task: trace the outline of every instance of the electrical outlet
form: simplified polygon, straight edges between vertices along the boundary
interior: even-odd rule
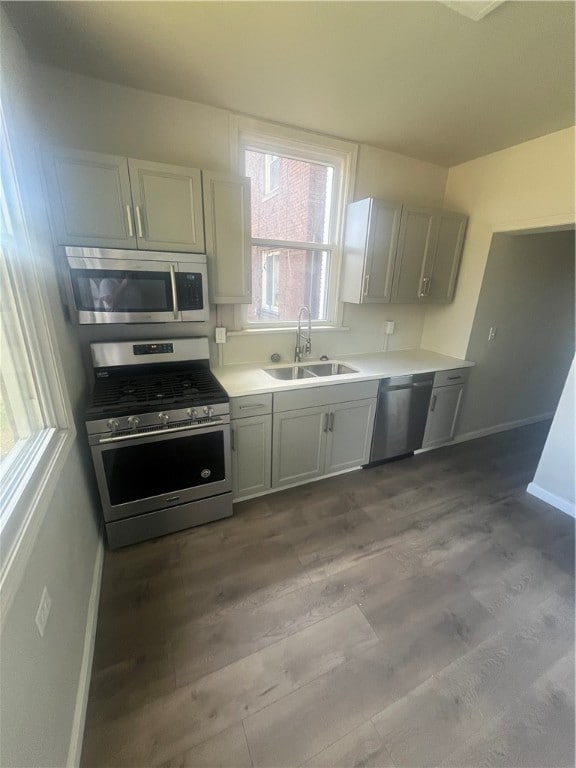
[[[491,327],[489,330],[488,341],[492,341],[495,339],[497,331],[496,327]]]
[[[217,344],[222,344],[226,343],[226,327],[215,327],[215,340]]]
[[[384,331],[386,335],[389,335],[394,333],[395,329],[395,321],[386,321],[384,327]]]
[[[41,598],[35,619],[39,634],[43,637],[47,621],[50,613],[52,602],[51,598],[46,586],[45,586],[43,590]]]

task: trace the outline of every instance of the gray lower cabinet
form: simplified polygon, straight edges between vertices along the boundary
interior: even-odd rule
[[[325,469],[326,474],[336,472],[366,464],[369,460],[375,413],[376,399],[365,400],[339,404],[331,406],[329,413]]]
[[[434,385],[431,398],[422,448],[428,448],[434,447],[444,444],[453,440],[465,384],[468,377],[469,368],[441,371],[435,374]]]
[[[359,466],[368,462],[374,422],[376,398],[366,399],[275,413],[273,419],[273,443],[272,486],[277,487],[304,482],[328,474]]]
[[[272,416],[268,414],[231,419],[232,468],[233,490],[233,496],[234,500],[264,492],[271,488],[271,442]]]

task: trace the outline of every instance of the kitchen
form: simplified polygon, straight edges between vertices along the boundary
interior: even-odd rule
[[[382,312],[382,306],[345,304],[343,325],[350,330],[312,330],[313,355],[338,359],[382,349],[384,322],[395,321],[395,331],[388,338],[390,351],[419,347],[462,360],[467,357],[467,348],[493,232],[518,231],[569,225],[573,222],[572,174],[573,129],[562,130],[558,131],[476,161],[448,168],[362,144],[358,156],[354,199],[398,200],[426,208],[465,211],[471,218],[454,303],[438,309],[397,305]],[[18,81],[21,93],[31,93],[42,118],[38,127],[44,143],[229,173],[230,134],[233,128],[227,112],[196,103],[112,84],[47,65],[30,64],[16,37]],[[87,456],[76,449],[50,508],[64,510],[63,500],[77,497],[76,508],[62,518],[52,533],[46,528],[34,561],[37,574],[30,573],[24,585],[34,614],[44,583],[59,591],[47,628],[54,632],[59,625],[55,619],[67,604],[71,608],[60,617],[68,644],[74,636],[74,647],[49,638],[59,648],[68,647],[80,669],[97,537],[90,510],[94,507],[94,488],[86,489]],[[115,328],[74,327],[56,314],[55,321],[71,401],[76,409],[82,400],[89,365],[88,346],[91,342],[117,340]],[[223,363],[244,365],[252,362],[271,367],[270,356],[277,351],[285,362],[294,358],[295,330],[271,334],[231,332],[222,348]],[[210,338],[212,366],[218,364],[218,348],[213,340],[215,326],[234,327],[231,308],[224,308],[219,318],[214,311],[201,332]],[[67,695],[60,698],[57,717],[62,727],[73,718],[75,689],[72,684]],[[12,622],[5,648],[20,636],[17,610],[27,610],[19,599],[11,607]],[[187,337],[185,328],[170,324],[161,337]],[[73,572],[66,568],[49,577],[57,562],[86,563]],[[134,327],[134,333],[123,338],[150,339],[149,327]],[[37,646],[39,668],[51,679],[41,647]],[[54,285],[49,285],[54,308],[63,305]],[[39,705],[53,688],[40,685]],[[489,429],[499,423],[488,421],[472,430]],[[52,250],[43,246],[47,264],[52,262]],[[516,414],[518,422],[535,414]],[[30,78],[27,86],[23,81],[27,70]]]

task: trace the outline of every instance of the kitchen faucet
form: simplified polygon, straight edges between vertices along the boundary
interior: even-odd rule
[[[301,362],[303,354],[311,354],[311,314],[310,309],[306,306],[301,307],[299,312],[294,361],[297,362]],[[307,312],[308,316],[308,333],[307,337],[303,335],[301,325],[303,312]]]

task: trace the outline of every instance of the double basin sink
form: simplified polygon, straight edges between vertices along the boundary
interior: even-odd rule
[[[331,376],[358,373],[357,369],[342,363],[334,362],[324,362],[326,363],[296,364],[263,369],[263,371],[273,378],[281,380],[293,380],[330,377]]]

